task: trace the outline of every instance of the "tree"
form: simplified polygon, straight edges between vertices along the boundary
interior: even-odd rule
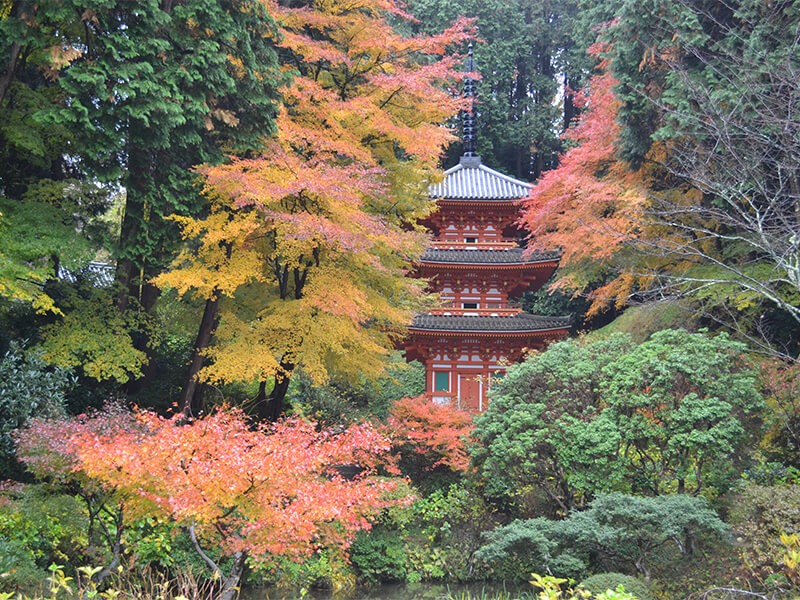
[[[631,349],[630,341],[623,335],[592,343],[570,340],[553,344],[545,351],[508,370],[506,377],[499,382],[486,412],[476,417],[473,437],[477,443],[470,450],[473,461],[486,484],[486,495],[496,500],[514,501],[518,495],[532,488],[543,491],[553,512],[567,514],[575,505],[585,504],[584,494],[620,489],[624,476],[624,468],[619,453],[619,436],[608,414],[601,418],[603,371],[607,364]]]
[[[132,430],[77,428],[71,422],[38,423],[22,436],[21,452],[26,463],[43,473],[53,472],[52,456],[41,457],[33,450],[44,441],[37,432],[47,430],[51,437],[50,445],[61,447],[72,461],[61,468],[68,472],[79,472],[111,492],[125,507],[127,519],[153,516],[185,528],[197,552],[221,583],[221,599],[234,599],[248,558],[267,563],[279,557],[298,558],[323,545],[346,548],[357,531],[370,527],[370,520],[388,503],[383,496],[393,485],[391,481],[373,476],[389,448],[389,441],[366,424],[355,425],[337,434],[318,430],[313,422],[289,421],[253,428],[239,411],[222,410],[187,424],[181,414],[168,420],[147,412],[137,412]],[[203,549],[200,542],[211,542],[233,560],[227,576]],[[335,468],[343,464],[361,466],[362,473],[354,479],[344,479]]]
[[[488,494],[502,500],[514,499],[516,493],[535,486],[565,513],[603,492],[619,491],[656,495],[668,493],[719,493],[727,488],[732,476],[731,468],[758,422],[763,403],[757,389],[755,372],[743,358],[744,346],[721,334],[713,338],[680,330],[666,330],[653,334],[648,341],[635,346],[625,334],[615,334],[604,340],[562,341],[508,371],[486,412],[476,419],[473,437],[479,442],[471,454],[485,480]]]
[[[672,489],[680,493],[698,494],[701,489],[715,488],[723,492],[731,475],[725,472],[730,460],[737,458],[738,451],[748,440],[748,432],[757,431],[764,403],[758,390],[755,368],[744,358],[745,345],[730,340],[724,332],[712,338],[701,333],[691,334],[683,330],[666,330],[653,334],[650,339],[615,360],[606,367],[606,382],[603,388],[604,398],[615,415],[624,453],[631,459],[634,476],[646,492],[656,494]]]
[[[478,152],[487,164],[522,179],[537,179],[545,171],[554,167],[562,145],[557,132],[566,128],[576,115],[573,95],[583,82],[583,73],[586,67],[585,48],[575,42],[574,28],[578,18],[578,4],[570,0],[559,0],[537,3],[503,0],[469,0],[458,2],[447,0],[412,0],[408,9],[420,22],[418,26],[429,33],[441,29],[461,14],[477,18],[479,43],[475,47],[476,68],[481,74],[478,88],[476,109],[479,123]],[[453,143],[448,152],[449,163],[458,157],[462,145]],[[566,90],[562,102],[555,102],[562,87]]]
[[[115,572],[120,564],[123,550],[123,537],[125,526],[123,506],[103,484],[86,472],[77,453],[79,439],[101,436],[107,439],[113,439],[126,433],[141,434],[142,430],[129,412],[119,407],[108,407],[103,413],[84,414],[73,417],[46,418],[42,416],[30,419],[24,428],[16,432],[16,450],[18,459],[38,478],[48,480],[55,486],[64,488],[70,493],[80,498],[86,507],[88,518],[87,536],[89,554],[94,554],[98,538],[109,553],[108,564],[93,575],[92,579],[98,584]]]
[[[424,471],[429,472],[441,467],[457,472],[466,472],[469,468],[469,457],[466,444],[472,429],[472,415],[449,405],[438,405],[423,395],[417,397],[407,397],[396,401],[391,405],[387,422],[387,431],[393,441],[393,447],[398,450],[407,463],[415,464],[414,473],[418,475]]]
[[[0,295],[12,301],[30,304],[38,313],[60,314],[63,307],[58,307],[51,290],[46,289],[47,284],[58,277],[60,267],[71,269],[90,261],[106,234],[94,219],[107,208],[112,195],[110,190],[87,181],[76,160],[67,153],[74,142],[75,135],[61,124],[43,124],[37,116],[60,100],[56,75],[79,51],[64,45],[64,39],[82,27],[75,11],[60,2],[6,2],[0,16],[0,187]]]
[[[795,50],[800,41],[800,14],[796,5],[769,5],[745,0],[718,10],[711,5],[676,2],[673,11],[681,19],[671,44],[653,38],[652,68],[667,71],[664,90],[645,96],[659,112],[661,122],[652,137],[670,148],[660,164],[672,177],[697,189],[696,201],[684,204],[668,194],[653,193],[646,217],[658,227],[670,227],[674,234],[645,241],[645,250],[686,266],[677,270],[653,269],[654,286],[670,295],[693,295],[719,310],[708,312],[759,343],[768,352],[796,358],[796,340],[788,339],[784,348],[774,344],[778,336],[774,331],[758,332],[736,317],[752,306],[773,307],[794,319],[795,333],[800,325],[800,220],[800,170],[796,158],[800,149],[800,136],[796,116],[799,88],[800,60]]]
[[[618,150],[623,129],[618,120],[623,104],[615,91],[619,83],[612,73],[608,58],[599,58],[597,72],[576,97],[576,103],[585,109],[572,127],[563,134],[564,139],[573,144],[561,157],[557,168],[547,173],[537,182],[525,204],[521,222],[529,232],[529,249],[562,248],[561,263],[549,290],[586,295],[590,304],[585,316],[594,317],[612,306],[623,308],[634,294],[648,284],[639,267],[649,259],[631,250],[648,230],[644,220],[644,211],[654,174],[646,167],[636,168],[619,157]],[[610,46],[599,42],[588,50],[596,59],[612,51]]]
[[[526,221],[534,233],[546,233],[541,243],[560,234],[566,255],[589,258],[590,244],[570,234],[578,223],[602,249],[614,249],[611,261],[600,265],[611,270],[612,282],[596,292],[594,309],[602,307],[601,296],[622,304],[631,299],[690,297],[704,310],[704,316],[729,327],[772,355],[795,358],[798,326],[797,210],[800,187],[798,183],[796,126],[798,15],[795,5],[766,5],[752,1],[726,3],[673,1],[618,5],[615,18],[601,33],[603,59],[617,99],[616,130],[608,158],[618,174],[591,166],[579,170],[603,184],[610,196],[608,212],[592,212],[581,206],[547,201],[558,196],[537,188]],[[585,287],[579,268],[571,281],[569,271],[561,281],[579,292]],[[587,137],[575,151],[591,152],[595,143]],[[552,175],[553,183],[572,174],[568,169]],[[602,115],[587,116],[586,123],[604,124]],[[582,198],[582,189],[574,185],[568,198]]]
[[[200,213],[206,208],[193,166],[223,162],[226,154],[254,150],[274,128],[278,87],[284,80],[277,63],[275,23],[261,3],[248,0],[148,0],[131,4],[106,1],[47,2],[13,2],[10,14],[0,25],[8,36],[0,48],[9,54],[0,86],[11,108],[32,95],[16,78],[40,66],[53,81],[45,91],[47,100],[27,104],[34,114],[21,123],[54,131],[45,148],[60,140],[53,166],[67,164],[87,187],[125,188],[125,206],[119,238],[112,246],[116,267],[116,308],[140,316],[131,335],[135,351],[153,354],[144,315],[151,315],[159,290],[149,282],[164,269],[180,242],[179,226],[167,217]],[[10,151],[17,154],[14,164],[38,150],[16,143]],[[152,374],[144,364],[144,377]]]
[[[208,217],[177,219],[189,243],[169,272],[156,279],[157,285],[173,287],[182,295],[192,290],[207,301],[181,406],[186,415],[200,411],[198,381],[260,381],[259,416],[275,420],[280,416],[291,375],[298,366],[317,383],[325,382],[333,371],[341,377],[381,374],[388,351],[421,302],[421,282],[405,277],[408,261],[423,250],[424,237],[413,224],[433,207],[424,193],[443,145],[453,137],[441,123],[457,112],[464,102],[447,87],[449,80],[459,78],[455,57],[442,57],[446,47],[469,37],[469,23],[461,22],[439,36],[406,38],[391,30],[389,16],[403,17],[393,1],[333,1],[296,8],[269,5],[282,26],[285,67],[296,71],[293,83],[283,90],[284,103],[278,117],[278,138],[268,141],[262,155],[202,169],[212,207]],[[274,381],[267,399],[267,381]]]

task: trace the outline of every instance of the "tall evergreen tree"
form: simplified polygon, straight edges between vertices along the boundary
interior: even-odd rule
[[[5,71],[0,77],[0,93],[14,90],[13,81],[29,57],[44,56],[40,61],[57,81],[51,104],[36,107],[35,121],[64,134],[64,143],[58,151],[87,179],[123,188],[126,198],[120,236],[112,251],[116,264],[117,292],[115,302],[118,311],[152,312],[159,290],[149,282],[162,271],[181,241],[178,227],[171,217],[202,214],[205,205],[192,166],[221,163],[228,153],[244,154],[256,148],[273,132],[278,88],[284,79],[277,66],[277,27],[262,3],[256,0],[144,0],[133,2],[94,0],[87,2],[46,0],[39,3],[15,2],[2,26],[9,37],[3,48]],[[147,351],[150,342],[143,328],[133,339],[138,351]]]
[[[460,15],[476,18],[482,43],[475,44],[475,64],[482,77],[478,86],[478,153],[492,166],[520,178],[535,179],[555,165],[562,147],[559,136],[576,114],[571,91],[581,86],[586,61],[584,48],[576,46],[573,29],[577,12],[577,2],[573,0],[550,0],[542,3],[528,0],[466,0],[457,3],[450,0],[411,0],[409,9],[419,21],[422,29],[433,31]],[[460,144],[451,145],[448,158],[451,164],[461,151]]]

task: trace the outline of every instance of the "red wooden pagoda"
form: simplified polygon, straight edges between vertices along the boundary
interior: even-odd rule
[[[417,275],[430,279],[432,290],[440,294],[441,308],[417,315],[410,327],[405,346],[407,360],[420,360],[426,367],[426,394],[436,402],[452,404],[473,411],[484,411],[487,405],[487,393],[495,379],[504,375],[507,365],[520,359],[528,349],[536,349],[567,334],[570,319],[563,317],[545,317],[524,313],[512,300],[526,291],[539,289],[557,267],[560,255],[558,251],[527,255],[516,243],[520,233],[516,226],[520,200],[528,196],[531,185],[488,168],[475,155],[472,115],[464,118],[465,153],[459,164],[446,171],[442,183],[432,186],[428,192],[436,199],[439,210],[424,222],[433,232],[433,242],[417,264]],[[467,94],[474,94],[468,81]]]

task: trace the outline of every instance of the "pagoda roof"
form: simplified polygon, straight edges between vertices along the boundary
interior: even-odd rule
[[[489,249],[448,249],[428,248],[419,260],[422,263],[465,264],[530,264],[542,262],[550,262],[559,260],[561,253],[557,251],[535,252],[525,255],[525,250],[521,248]]]
[[[432,315],[425,313],[417,314],[410,328],[410,330],[489,333],[529,333],[567,328],[570,324],[570,317],[548,317],[522,313],[511,316],[465,315]]]
[[[518,200],[528,196],[533,186],[526,182],[511,177],[490,168],[482,164],[479,156],[463,156],[458,164],[445,171],[443,181],[429,187],[428,191],[431,197],[444,199],[463,200],[503,201]]]
[[[82,267],[70,270],[59,264],[57,275],[59,279],[67,281],[71,283],[75,283],[82,279],[88,279],[94,285],[98,287],[111,287],[114,283],[116,266],[111,263],[96,261],[92,261]]]

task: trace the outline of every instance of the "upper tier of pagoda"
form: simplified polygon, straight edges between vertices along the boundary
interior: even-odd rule
[[[519,201],[529,195],[532,185],[528,183],[503,174],[482,164],[481,158],[477,156],[462,156],[458,164],[445,171],[443,182],[430,186],[429,191],[430,196],[440,201],[456,200],[481,201],[487,201],[497,204]]]

